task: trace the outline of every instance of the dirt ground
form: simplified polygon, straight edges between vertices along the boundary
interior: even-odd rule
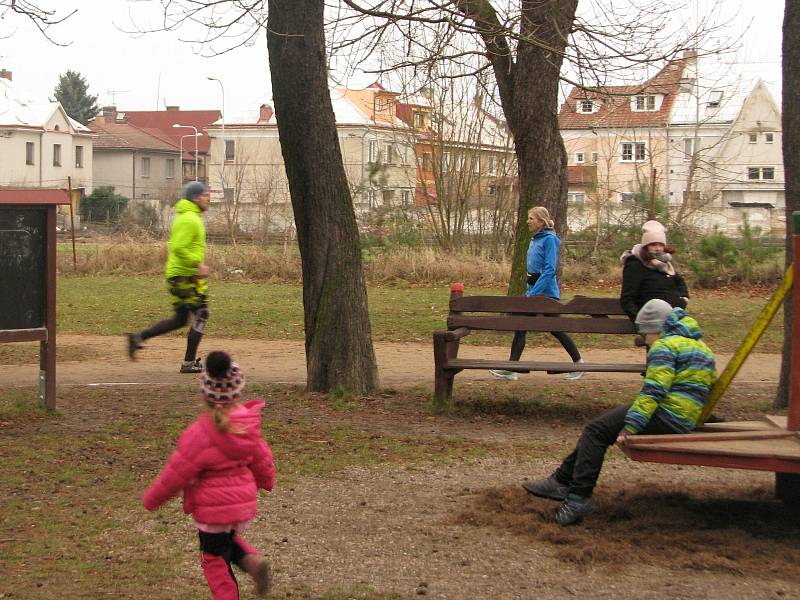
[[[488,458],[443,460],[432,463],[348,467],[331,476],[306,476],[275,488],[247,537],[257,546],[266,549],[275,567],[276,597],[322,598],[327,589],[353,590],[337,598],[547,599],[570,598],[800,598],[799,546],[800,516],[772,499],[773,476],[769,473],[633,463],[612,449],[596,493],[597,514],[579,526],[563,529],[549,522],[555,503],[530,497],[518,486],[523,480],[548,474],[579,434],[581,423],[541,418],[435,416],[419,401],[387,411],[379,405],[344,416],[355,426],[376,435],[406,433],[419,440],[449,438],[496,448]],[[153,340],[134,364],[124,356],[122,338],[62,335],[59,344],[82,349],[85,360],[58,364],[58,386],[120,387],[194,384],[194,378],[176,372],[184,341],[179,337]],[[204,350],[220,347],[230,351],[243,367],[250,383],[302,385],[305,378],[302,342],[218,339]],[[432,388],[433,362],[430,344],[383,344],[376,344],[382,386],[403,390],[417,385]],[[767,399],[774,392],[780,361],[777,355],[752,355],[735,382],[742,393]],[[468,372],[456,377],[456,395],[485,384],[516,386],[525,394],[548,375],[523,375],[521,384],[493,382],[485,372]],[[38,371],[34,364],[0,366],[0,388],[34,385]],[[639,376],[590,374],[579,382],[559,382],[557,389],[589,391],[608,381],[635,386]],[[322,404],[298,407],[287,402],[270,406],[271,418],[292,419],[302,409],[317,419],[340,418]],[[186,536],[186,557],[177,578],[195,581],[200,575],[191,546],[191,524],[179,527]],[[596,351],[587,352],[587,360],[629,359],[630,351]],[[505,356],[507,348],[465,347],[464,356]],[[535,442],[543,451],[520,456],[518,444]],[[153,519],[142,518],[133,525],[142,532],[154,527]],[[86,597],[130,598],[120,589],[115,594]],[[543,356],[560,356],[561,350],[541,349]],[[719,356],[720,369],[730,357]]]

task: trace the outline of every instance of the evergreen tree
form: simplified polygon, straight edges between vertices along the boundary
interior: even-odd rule
[[[100,112],[97,103],[98,95],[89,95],[88,90],[88,84],[83,76],[76,72],[68,70],[63,74],[59,76],[59,82],[54,91],[55,98],[59,101],[66,112],[70,117],[85,125]]]

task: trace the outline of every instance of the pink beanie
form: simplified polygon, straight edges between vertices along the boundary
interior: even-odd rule
[[[641,245],[643,248],[652,243],[661,243],[665,245],[667,244],[666,237],[666,232],[664,227],[661,223],[651,220],[644,223],[642,227],[642,232]]]

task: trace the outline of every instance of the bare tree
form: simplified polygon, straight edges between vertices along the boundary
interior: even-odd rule
[[[50,27],[62,23],[76,13],[78,9],[74,9],[64,14],[59,14],[59,9],[51,9],[45,8],[47,2],[43,2],[27,0],[0,0],[0,22],[11,16],[19,16],[25,18],[35,26],[47,40],[54,44],[63,46],[68,44],[58,42],[53,39],[48,31]],[[0,39],[7,36],[0,34]]]

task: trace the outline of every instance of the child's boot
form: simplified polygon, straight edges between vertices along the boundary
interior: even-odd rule
[[[213,600],[239,600],[238,587],[230,567],[222,557],[206,552],[201,552],[201,564],[209,587],[212,593]]]
[[[254,582],[255,590],[255,594],[260,597],[264,596],[269,592],[271,585],[271,570],[268,561],[262,558],[256,549],[238,535],[233,535],[233,543],[238,546],[243,555],[237,563],[242,569],[250,575]]]

